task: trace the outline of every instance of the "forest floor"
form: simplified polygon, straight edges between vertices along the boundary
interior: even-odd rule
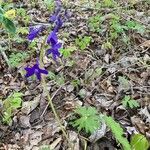
[[[92,136],[83,130],[79,131],[69,123],[73,116],[74,109],[79,106],[95,107],[99,114],[104,114],[112,117],[120,124],[124,131],[124,135],[129,141],[132,135],[138,133],[142,134],[150,141],[150,8],[150,2],[147,0],[138,0],[113,1],[109,0],[99,1],[84,1],[76,0],[74,1],[63,1],[63,8],[68,10],[70,14],[69,18],[63,25],[59,32],[59,38],[63,44],[64,53],[62,57],[58,58],[57,63],[50,58],[43,58],[44,66],[49,72],[48,76],[45,76],[47,88],[51,97],[56,110],[59,115],[67,133],[74,146],[74,150],[109,150],[122,149],[109,129],[103,128],[103,124],[99,130],[102,133]],[[32,42],[28,41],[27,37],[30,26],[43,25],[49,26],[49,18],[53,11],[53,5],[47,1],[37,0],[32,1],[26,0],[15,0],[12,2],[1,2],[4,10],[16,9],[16,16],[13,20],[17,28],[17,33],[13,36],[8,34],[4,28],[0,28],[0,47],[1,51],[0,56],[0,150],[32,150],[47,149],[61,150],[69,150],[68,144],[51,109],[48,105],[48,101],[41,82],[34,78],[24,78],[25,73],[24,69],[29,63],[34,64],[41,45],[46,32],[40,33],[39,37]],[[3,103],[15,93],[21,94],[22,103],[20,108],[12,112],[11,117],[8,119],[3,112],[8,110],[10,106]]]

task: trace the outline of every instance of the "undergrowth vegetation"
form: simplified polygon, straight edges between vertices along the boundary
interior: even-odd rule
[[[67,149],[92,149],[97,147],[101,148],[104,143],[106,148],[129,150],[146,150],[150,147],[149,138],[149,125],[150,121],[149,106],[149,90],[150,86],[149,79],[150,56],[149,51],[150,46],[149,35],[150,31],[147,20],[149,2],[145,0],[139,2],[134,0],[124,1],[109,0],[95,1],[79,1],[75,2],[55,0],[33,0],[30,4],[25,1],[21,2],[7,1],[0,0],[0,32],[1,36],[0,47],[0,75],[3,75],[0,79],[0,124],[8,129],[16,139],[16,141],[29,141],[29,144],[24,143],[25,147],[19,143],[19,148],[26,149],[24,148],[34,149],[34,146],[40,150]],[[2,134],[3,138],[0,142],[0,148],[10,143],[14,143],[14,140],[6,142],[8,137]],[[31,129],[26,136],[24,134],[29,128]],[[30,136],[33,132],[38,137]],[[49,128],[44,127],[49,123]],[[26,137],[30,139],[21,140]],[[104,139],[106,142],[101,143]],[[46,135],[48,131],[50,135]]]

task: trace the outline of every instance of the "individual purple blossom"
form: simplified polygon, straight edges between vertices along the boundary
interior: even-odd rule
[[[39,67],[39,63],[37,62],[34,66],[30,68],[31,67],[25,67],[26,73],[25,77],[27,78],[35,74],[38,80],[41,80],[41,74],[48,74],[48,71],[44,69],[40,69]]]
[[[62,19],[59,17],[58,17],[55,23],[56,25],[54,29],[55,32],[59,32],[57,31],[62,27],[63,23]]]
[[[32,41],[34,38],[38,36],[39,32],[41,32],[43,28],[43,26],[39,25],[41,26],[30,27],[28,37],[28,39]]]
[[[55,0],[56,4],[57,7],[61,7],[62,3],[61,0]]]
[[[57,16],[58,17],[61,10],[61,4],[62,6],[61,1],[57,0],[55,2],[55,4],[56,6],[54,14],[51,16],[50,15],[50,20],[51,22],[55,22],[57,20]]]
[[[54,15],[50,16],[50,20],[51,22],[55,22],[57,18],[57,15],[56,14],[52,14]]]
[[[54,31],[52,31],[49,35],[47,39],[47,43],[53,45],[54,45],[58,42],[58,38],[56,32]]]
[[[62,45],[62,43],[58,43],[60,42],[56,43],[56,44],[51,46],[51,48],[47,50],[47,55],[52,54],[53,59],[56,61],[57,57],[61,57],[60,56],[59,48],[60,49]]]

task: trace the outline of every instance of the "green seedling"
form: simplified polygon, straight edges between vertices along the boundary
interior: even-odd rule
[[[77,49],[74,47],[69,47],[71,48],[60,49],[60,52],[64,58],[67,58],[71,56],[71,54]]]
[[[132,109],[132,108],[136,108],[140,106],[138,102],[137,101],[133,99],[129,96],[126,95],[122,101],[122,105],[125,107],[128,107]]]
[[[79,107],[81,108],[77,108],[75,111],[75,115],[76,113],[79,117],[80,118],[76,118],[76,120],[71,124],[75,127],[77,127],[78,131],[81,131],[83,128],[86,132],[87,133],[92,133],[97,130],[100,126],[100,116],[98,114],[97,110],[93,107]]]
[[[88,26],[90,30],[90,31],[100,33],[101,31],[101,26],[102,20],[101,15],[95,15],[97,16],[93,16],[89,18],[88,22]]]
[[[85,37],[78,36],[80,37],[76,38],[75,42],[77,46],[77,48],[78,46],[80,50],[84,50],[89,46],[92,39],[92,38],[88,36],[83,36]]]
[[[49,11],[52,12],[54,11],[55,5],[54,0],[44,0],[44,3]]]
[[[23,94],[20,92],[14,92],[13,94],[9,96],[6,100],[3,101],[2,117],[2,122],[6,124],[11,124],[12,120],[11,116],[12,117],[15,110],[21,107],[22,102],[22,98]]]
[[[26,52],[20,52],[16,53],[12,53],[9,57],[9,63],[11,67],[16,67],[22,62],[29,57],[29,54]]]

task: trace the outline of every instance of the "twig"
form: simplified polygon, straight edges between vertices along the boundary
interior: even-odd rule
[[[3,49],[2,50],[0,46],[0,51],[3,57],[9,68],[10,68],[9,60],[4,50]]]

